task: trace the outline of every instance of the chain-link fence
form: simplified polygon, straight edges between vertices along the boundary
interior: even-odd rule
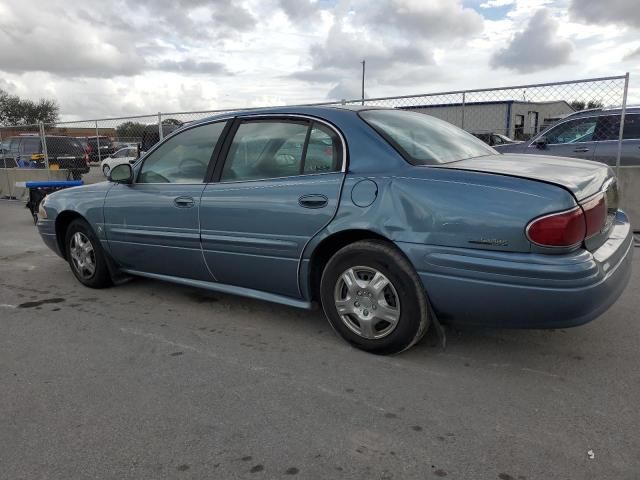
[[[626,123],[619,120],[624,116],[629,75],[573,81],[412,95],[327,102],[306,105],[361,105],[399,108],[435,116],[464,129],[493,146],[529,141],[551,126],[568,123],[565,128],[551,139],[546,139],[548,144],[583,144],[601,137],[613,142],[608,151],[607,163],[615,165],[621,154],[624,165],[625,156],[622,147],[623,129],[632,119],[640,126],[640,116],[629,117]],[[242,110],[238,109],[164,113],[127,117],[33,125],[0,127],[0,168],[34,168],[66,171],[68,178],[78,179],[97,166],[107,175],[109,167],[104,160],[119,159],[133,160],[164,137],[184,125],[213,115]],[[609,123],[605,125],[602,121],[565,122],[567,116],[584,117],[579,111],[590,109],[610,109]],[[548,153],[595,159],[595,149],[583,147],[579,153],[574,147],[556,152],[551,149]],[[105,178],[98,174],[93,181]]]

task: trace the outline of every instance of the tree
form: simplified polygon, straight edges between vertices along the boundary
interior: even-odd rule
[[[126,121],[116,127],[116,133],[119,138],[137,138],[141,137],[146,125],[142,123],[138,122],[130,121]]]
[[[41,121],[47,123],[55,123],[59,117],[59,106],[55,100],[42,98],[37,101],[26,99],[22,99],[16,95],[12,95],[0,89],[0,125],[10,126],[13,125],[28,125],[35,124]]]
[[[596,100],[590,100],[587,102],[579,100],[575,100],[570,102],[570,106],[576,111],[588,109],[602,108],[604,105],[602,101]]]
[[[179,120],[172,118],[166,118],[168,119],[163,119],[162,122],[163,125],[171,125],[182,126],[183,124],[183,122]]]

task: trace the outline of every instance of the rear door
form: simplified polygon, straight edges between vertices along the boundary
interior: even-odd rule
[[[535,153],[559,156],[580,158],[590,160],[593,158],[596,147],[595,136],[596,127],[598,122],[597,117],[587,117],[585,118],[578,118],[561,123],[545,133],[547,144],[539,149],[532,143],[529,147],[529,153]]]
[[[620,121],[621,116],[619,115],[608,115],[600,117],[597,132],[597,137],[598,141],[595,153],[594,160],[602,162],[615,167],[617,158]],[[621,152],[621,160],[620,164],[623,166],[636,166],[640,165],[640,114],[626,114]]]
[[[200,210],[202,248],[208,266],[217,282],[299,298],[298,269],[302,252],[307,242],[333,218],[337,208],[344,175],[343,163],[346,153],[346,147],[339,132],[330,125],[315,119],[290,116],[246,118],[237,120],[223,150],[223,158],[216,167],[214,182],[207,185],[203,193]]]
[[[212,280],[203,260],[199,235],[199,210],[200,198],[205,186],[204,180],[226,124],[225,120],[213,123],[194,126],[169,138],[146,156],[138,170],[136,182],[132,185],[114,184],[106,196],[104,210],[105,229],[110,250],[116,261],[127,269],[148,273],[202,280]]]

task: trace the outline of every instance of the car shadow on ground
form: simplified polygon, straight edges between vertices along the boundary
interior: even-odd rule
[[[446,340],[446,347],[433,324],[423,339],[411,349],[393,357],[412,363],[420,363],[432,361],[434,357],[456,357],[462,361],[477,358],[493,363],[521,361],[527,363],[529,358],[538,359],[555,355],[581,360],[585,357],[584,350],[588,345],[596,343],[601,331],[598,324],[605,323],[606,319],[602,318],[591,324],[577,328],[537,330],[487,328],[443,324]],[[171,305],[176,312],[187,309],[191,313],[189,322],[196,318],[207,319],[213,324],[217,321],[214,317],[231,316],[233,321],[268,331],[273,335],[283,335],[293,332],[311,340],[319,334],[329,335],[337,345],[343,347],[347,344],[334,333],[319,306],[312,310],[304,310],[254,299],[226,294],[142,278],[136,278],[113,290],[127,290],[129,295],[139,298],[148,297],[156,306]],[[597,348],[590,353],[602,353],[602,348]]]

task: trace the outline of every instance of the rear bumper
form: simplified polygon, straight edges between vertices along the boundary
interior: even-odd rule
[[[439,318],[456,323],[484,326],[515,328],[558,328],[580,325],[596,318],[609,308],[623,292],[630,278],[633,252],[633,234],[628,220],[624,212],[619,212],[609,239],[593,253],[581,249],[568,255],[554,255],[511,253],[397,243],[415,266]]]

